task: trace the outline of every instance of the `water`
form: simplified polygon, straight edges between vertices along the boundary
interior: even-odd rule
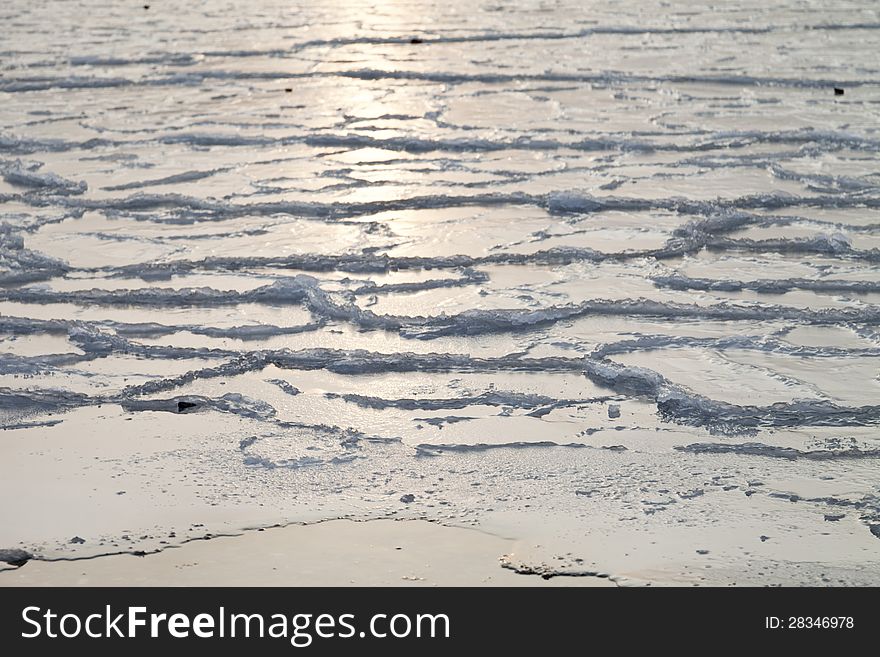
[[[15,502],[2,516],[0,543],[50,557],[158,548],[210,532],[331,518],[426,518],[522,539],[504,565],[525,572],[611,574],[619,583],[880,584],[880,428],[880,178],[877,167],[880,144],[880,17],[874,3],[687,3],[288,3],[263,1],[130,5],[107,2],[6,2],[0,92],[0,394],[3,426],[0,494]]]

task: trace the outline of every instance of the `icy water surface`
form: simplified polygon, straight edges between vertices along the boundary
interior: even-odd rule
[[[199,2],[185,3],[51,2],[11,0],[0,11],[0,409],[0,493],[7,502],[0,524],[0,548],[23,548],[45,559],[155,549],[193,537],[272,524],[336,518],[425,518],[522,539],[502,564],[527,574],[611,576],[621,584],[880,584],[880,131],[880,13],[875,2],[742,2],[705,5],[698,2]]]

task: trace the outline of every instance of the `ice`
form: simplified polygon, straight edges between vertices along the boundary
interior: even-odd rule
[[[255,2],[246,11],[215,2],[150,10],[83,0],[54,3],[7,2],[0,112],[0,427],[0,496],[33,500],[27,515],[11,509],[0,521],[0,547],[20,545],[36,558],[159,548],[158,537],[250,528],[282,522],[416,517],[516,536],[525,547],[505,565],[524,574],[603,572],[619,583],[880,583],[878,475],[880,319],[880,87],[875,74],[880,28],[874,4],[856,0],[842,12],[818,2],[740,0],[720,6],[650,2],[381,3]],[[569,552],[583,561],[552,561]]]

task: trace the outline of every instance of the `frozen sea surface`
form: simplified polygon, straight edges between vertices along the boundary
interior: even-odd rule
[[[521,539],[502,564],[524,573],[551,575],[604,574],[623,584],[880,584],[880,13],[875,2],[684,2],[219,2],[165,3],[11,1],[0,12],[0,422],[0,548],[23,548],[45,559],[155,549],[193,537],[273,524],[336,518],[424,518]]]

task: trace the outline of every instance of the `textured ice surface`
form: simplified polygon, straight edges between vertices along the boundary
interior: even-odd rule
[[[880,16],[874,2],[727,3],[520,1],[514,3],[254,2],[239,6],[211,1],[185,6],[12,0],[0,9],[5,28],[0,97],[0,495],[22,502],[2,512],[0,550],[51,558],[158,549],[189,537],[278,523],[336,518],[419,518],[479,527],[523,540],[504,565],[527,575],[610,574],[615,581],[687,584],[880,584],[880,131]]]

